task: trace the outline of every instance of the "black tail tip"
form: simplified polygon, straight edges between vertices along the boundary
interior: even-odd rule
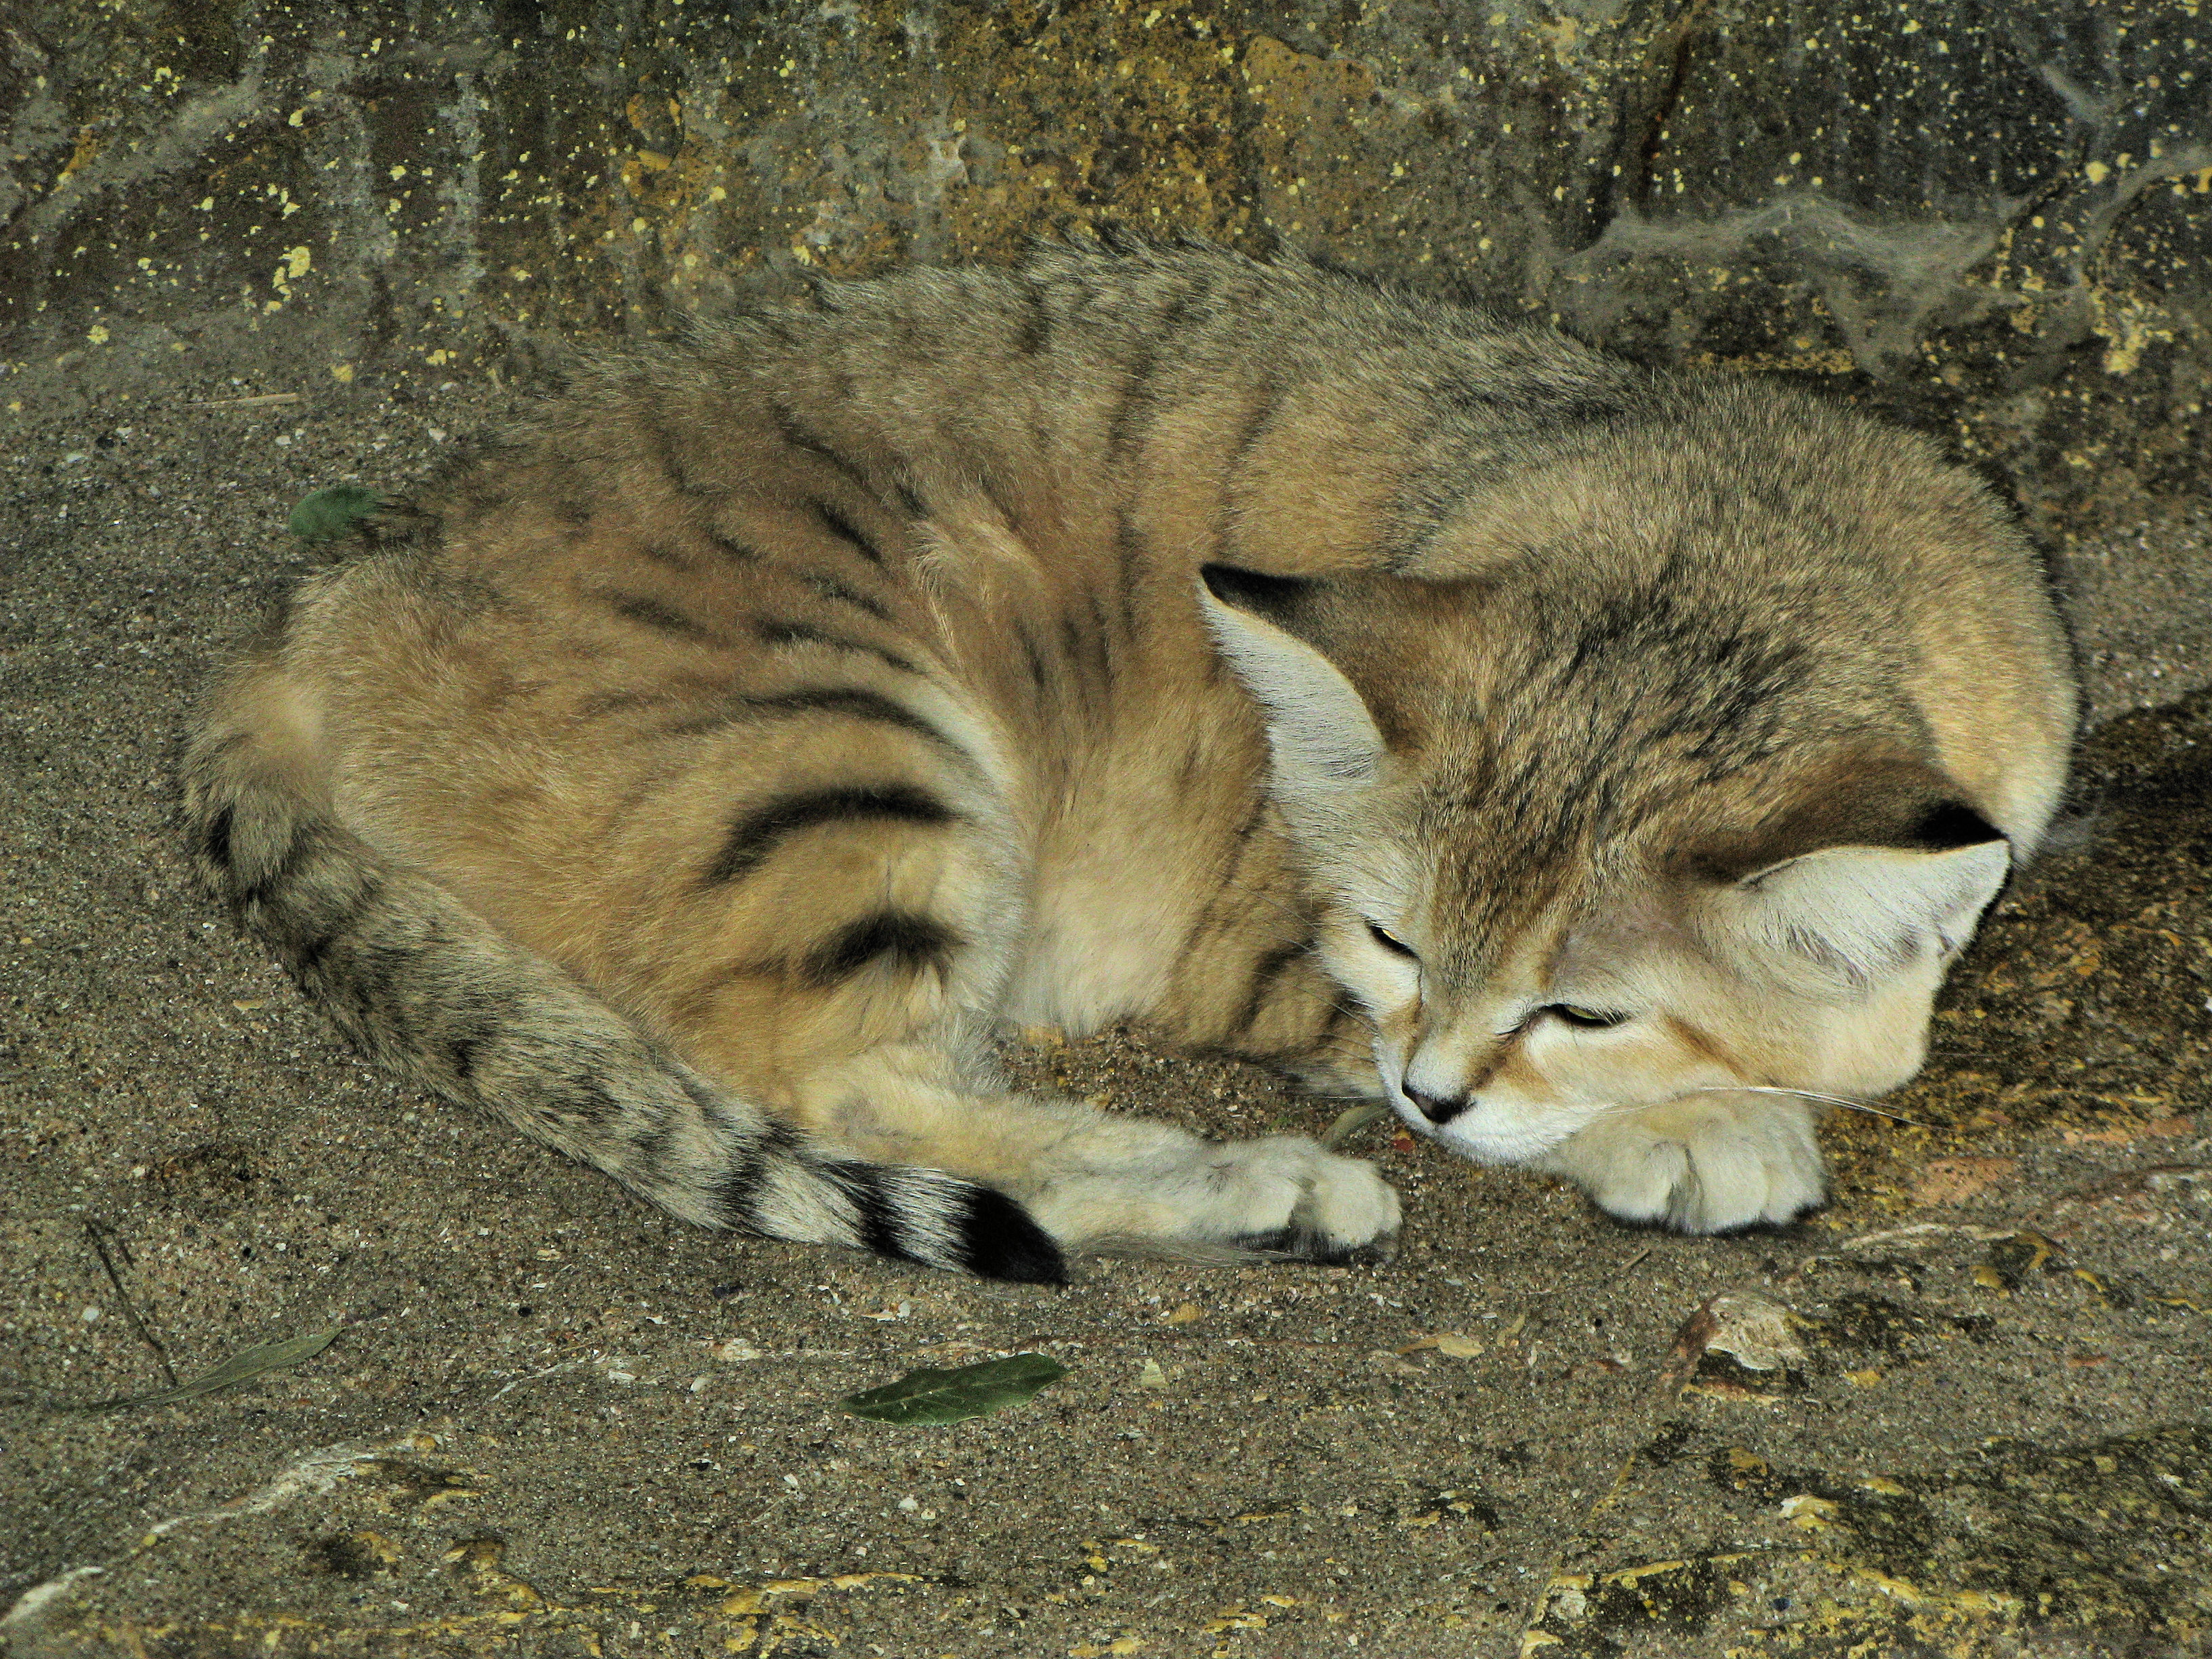
[[[960,1224],[960,1259],[962,1267],[980,1277],[1013,1282],[1060,1285],[1068,1282],[1067,1261],[1055,1241],[1013,1200],[990,1188],[978,1188],[970,1198]]]

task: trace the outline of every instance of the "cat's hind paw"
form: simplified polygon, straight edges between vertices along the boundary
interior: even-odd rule
[[[1824,1202],[1826,1174],[1810,1110],[1801,1102],[1748,1095],[1699,1097],[1645,1108],[1600,1120],[1534,1162],[1532,1167],[1573,1178],[1602,1210],[1624,1219],[1662,1224],[1686,1232],[1711,1235],[1756,1225],[1785,1224]]]

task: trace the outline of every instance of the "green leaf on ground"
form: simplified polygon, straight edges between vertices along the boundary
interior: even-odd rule
[[[253,1345],[237,1352],[207,1373],[171,1389],[100,1402],[82,1409],[107,1411],[143,1407],[181,1402],[246,1381],[274,1370],[293,1367],[325,1350],[340,1333],[334,1328],[269,1343]]]
[[[318,543],[336,539],[350,532],[358,520],[380,508],[382,499],[378,493],[362,486],[348,484],[331,487],[313,491],[295,505],[287,523],[292,533],[305,542]]]
[[[1025,1401],[1066,1374],[1066,1368],[1045,1354],[1025,1352],[947,1370],[923,1367],[911,1371],[896,1382],[845,1398],[841,1403],[845,1410],[861,1418],[902,1425],[947,1425],[969,1419]]]

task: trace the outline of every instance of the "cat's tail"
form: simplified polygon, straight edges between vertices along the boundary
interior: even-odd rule
[[[434,882],[395,864],[339,821],[331,798],[311,702],[288,684],[275,648],[244,663],[205,708],[185,763],[185,804],[200,869],[246,928],[270,946],[313,1001],[374,1061],[450,1102],[495,1114],[529,1135],[595,1167],[682,1219],[785,1239],[860,1247],[886,1257],[1013,1281],[1062,1282],[1067,1274],[1060,1248],[1012,1198],[936,1170],[872,1164],[828,1146],[750,1105],[683,1064],[557,966],[506,938]]]

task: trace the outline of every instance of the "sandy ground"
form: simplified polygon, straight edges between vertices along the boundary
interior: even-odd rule
[[[325,404],[194,405],[256,390],[207,385],[100,429],[21,428],[0,462],[5,623],[0,639],[0,1611],[8,1654],[1071,1655],[2169,1654],[2206,1651],[2212,1611],[2206,1073],[2212,1042],[2212,705],[2182,695],[2207,679],[2208,586],[2186,574],[2212,526],[2182,516],[2127,543],[2067,549],[2062,574],[2100,720],[2136,709],[2092,743],[2072,840],[2003,902],[1950,995],[1930,1073],[1893,1103],[1914,1126],[1863,1117],[1832,1125],[1837,1202],[1791,1231],[1716,1242],[1624,1230],[1559,1185],[1368,1138],[1409,1206],[1405,1250],[1389,1267],[1335,1272],[1097,1261],[1066,1291],[996,1286],[678,1227],[590,1175],[371,1074],[192,889],[177,851],[169,776],[192,685],[300,563],[283,516],[319,484],[404,481],[501,394],[357,386]],[[1154,1051],[1139,1032],[1025,1054],[1034,1077],[1228,1133],[1332,1118],[1253,1073]],[[838,1401],[908,1370],[1027,1350],[1054,1355],[1068,1374],[1032,1402],[951,1428],[893,1428],[846,1415]],[[72,1410],[193,1377],[248,1345],[335,1328],[335,1342],[298,1366],[184,1404]]]

